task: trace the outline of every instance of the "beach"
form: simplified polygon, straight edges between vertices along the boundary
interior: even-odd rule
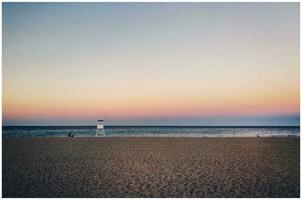
[[[300,197],[300,138],[210,138],[128,137],[77,137],[73,138],[61,137],[37,137],[35,138],[2,138],[2,145],[3,152],[2,161],[2,197],[9,197]]]

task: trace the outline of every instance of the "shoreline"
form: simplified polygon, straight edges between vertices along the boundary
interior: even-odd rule
[[[143,135],[145,136],[137,135],[138,136],[132,135],[128,136],[124,135],[116,135],[96,136],[92,136],[94,135],[89,136],[73,135],[75,136],[71,137],[67,135],[57,136],[59,135],[53,136],[48,136],[50,135],[42,136],[3,136],[3,138],[8,139],[27,138],[32,138],[30,139],[37,138],[193,138],[191,139],[198,138],[300,138],[300,135],[269,135],[249,136],[232,136],[234,135],[228,136],[215,136],[217,135],[211,136],[190,136],[192,135],[187,136],[181,135],[182,136],[170,135],[158,135],[160,134],[153,135],[149,134],[151,135]]]

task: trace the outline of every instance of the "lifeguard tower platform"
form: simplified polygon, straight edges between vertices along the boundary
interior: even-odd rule
[[[105,136],[104,124],[104,120],[97,120],[96,135],[94,136]]]

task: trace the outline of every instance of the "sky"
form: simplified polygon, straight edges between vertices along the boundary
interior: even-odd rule
[[[299,3],[2,3],[3,30],[2,42],[3,108],[3,125],[88,125],[95,124],[97,119],[105,119],[105,124],[116,125],[218,125],[244,126],[263,125],[274,126],[299,125],[300,118],[299,59]]]

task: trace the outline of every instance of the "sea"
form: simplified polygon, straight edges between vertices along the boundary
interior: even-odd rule
[[[173,126],[105,126],[105,134],[101,137],[300,137],[300,126],[270,126],[272,127],[264,126],[223,126]],[[95,137],[96,133],[96,126],[2,126],[2,137],[6,138],[9,137],[68,137],[69,133],[76,137]]]

